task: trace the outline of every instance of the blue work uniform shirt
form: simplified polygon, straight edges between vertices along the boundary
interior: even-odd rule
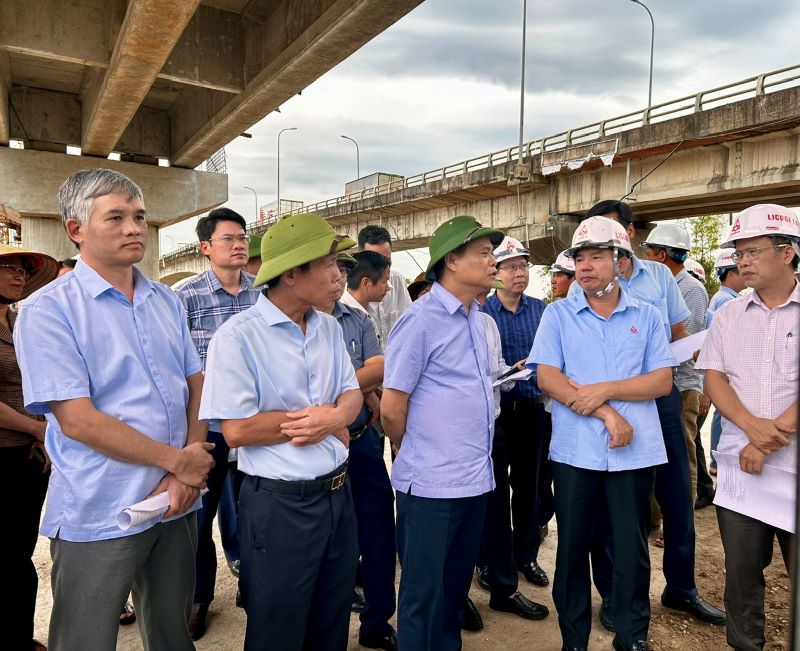
[[[245,419],[262,412],[287,412],[336,402],[345,391],[359,388],[351,360],[347,353],[341,327],[332,316],[311,310],[306,312],[306,333],[262,293],[253,307],[233,316],[218,329],[209,346],[204,385],[200,409],[200,419],[209,420]],[[270,445],[252,445],[239,447],[238,468],[248,475],[292,481],[313,479],[330,473],[348,459],[348,449],[332,434],[315,444],[297,447],[288,442]]]
[[[386,350],[384,387],[409,394],[406,428],[401,447],[392,467],[392,484],[396,490],[418,496],[434,498],[455,498],[477,496],[494,489],[491,454],[494,426],[494,401],[484,320],[479,313],[479,303],[473,301],[468,312],[458,298],[435,282],[430,292],[413,303],[401,316],[393,327]]]
[[[495,293],[486,300],[483,310],[493,318],[497,324],[501,339],[503,358],[507,364],[512,365],[526,358],[530,350],[546,304],[539,299],[522,294],[518,308],[514,313],[504,307]],[[501,393],[501,404],[535,399],[543,395],[534,376],[524,382],[518,382],[510,391]]]
[[[632,274],[630,279],[620,278],[621,287],[628,295],[655,307],[661,316],[668,342],[672,340],[671,327],[687,320],[691,314],[681,294],[677,283],[670,270],[663,264],[648,260],[642,260],[632,255]],[[569,297],[584,293],[579,284],[576,282],[571,285],[568,293]]]
[[[591,309],[582,290],[577,294],[549,305],[542,318],[529,358],[528,366],[543,364],[557,368],[568,378],[580,384],[588,384],[629,379],[662,368],[669,368],[677,364],[664,333],[662,317],[652,306],[621,292],[619,303],[607,320]],[[554,399],[552,403],[553,426],[550,453],[550,460],[580,468],[603,471],[623,471],[653,466],[667,462],[667,457],[655,401],[609,401],[610,405],[632,425],[634,432],[631,444],[625,447],[609,449],[610,436],[602,420],[595,417],[581,416]]]
[[[14,331],[16,349],[22,374],[25,403],[30,412],[47,416],[46,447],[52,463],[46,511],[41,526],[42,535],[81,543],[132,535],[155,525],[151,522],[120,530],[116,517],[122,510],[144,499],[154,490],[166,472],[162,468],[117,461],[64,434],[47,403],[88,397],[98,410],[121,421],[149,438],[175,448],[183,448],[186,442],[188,389],[186,378],[201,371],[200,362],[189,332],[183,307],[171,289],[150,281],[134,267],[135,285],[133,303],[80,259],[74,270],[39,290],[25,301]],[[190,511],[201,506],[199,498]]]
[[[710,329],[714,313],[723,305],[731,300],[739,297],[740,295],[732,289],[723,285],[721,285],[717,293],[710,300],[706,314],[706,327]]]

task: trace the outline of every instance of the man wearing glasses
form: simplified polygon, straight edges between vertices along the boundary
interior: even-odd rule
[[[250,257],[244,217],[227,208],[218,208],[199,220],[196,227],[201,252],[209,258],[211,268],[184,285],[176,291],[186,311],[190,333],[205,371],[207,350],[212,337],[226,319],[254,305],[260,293],[253,286],[254,277],[242,270]],[[217,563],[216,549],[212,537],[212,526],[228,475],[234,473],[233,482],[237,487],[241,482],[235,459],[231,460],[230,449],[222,436],[218,422],[211,422],[207,439],[216,445],[212,453],[215,463],[208,479],[208,491],[203,498],[203,507],[198,513],[198,546],[196,556],[196,582],[189,629],[193,639],[200,639],[205,633],[208,608],[214,597]],[[238,549],[225,551],[230,552],[238,559]]]
[[[537,559],[541,538],[540,528],[553,516],[551,478],[547,456],[551,433],[550,415],[544,409],[544,395],[533,378],[526,382],[518,382],[514,389],[501,395],[501,414],[498,422],[506,437],[506,446],[510,467],[511,505],[513,526],[514,554],[517,567],[530,583],[542,587],[549,585],[548,576],[538,564]],[[517,240],[507,235],[494,252],[499,278],[505,287],[487,300],[484,309],[497,323],[501,337],[503,356],[507,363],[512,365],[526,359],[532,345],[545,305],[543,301],[523,294],[529,283],[529,251]]]

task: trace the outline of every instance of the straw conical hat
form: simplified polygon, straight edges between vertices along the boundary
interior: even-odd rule
[[[55,259],[47,255],[30,251],[0,243],[0,264],[4,263],[3,257],[18,256],[23,259],[23,264],[28,270],[31,275],[27,279],[20,300],[25,298],[54,279],[58,275],[59,265]]]

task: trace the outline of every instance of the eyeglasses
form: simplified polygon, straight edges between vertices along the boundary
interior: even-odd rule
[[[530,262],[524,263],[511,265],[497,266],[498,271],[508,271],[512,273],[516,273],[519,271],[523,271],[532,267],[534,265]]]
[[[28,270],[21,266],[9,264],[0,264],[0,268],[4,269],[12,275],[21,275],[25,279],[30,278],[31,274]]]
[[[772,249],[781,249],[790,246],[789,244],[780,244],[764,247],[753,247],[741,250],[738,250],[731,254],[732,260],[737,263],[746,258],[753,260],[758,259],[765,250]]]
[[[235,243],[249,244],[250,237],[246,235],[239,235],[235,236],[227,235],[215,238],[210,238],[208,242],[218,241],[222,243],[226,246],[231,246]]]

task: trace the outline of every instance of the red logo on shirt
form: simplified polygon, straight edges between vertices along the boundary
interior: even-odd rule
[[[630,329],[631,333],[635,335],[639,333],[639,332],[635,325],[632,325]]]

